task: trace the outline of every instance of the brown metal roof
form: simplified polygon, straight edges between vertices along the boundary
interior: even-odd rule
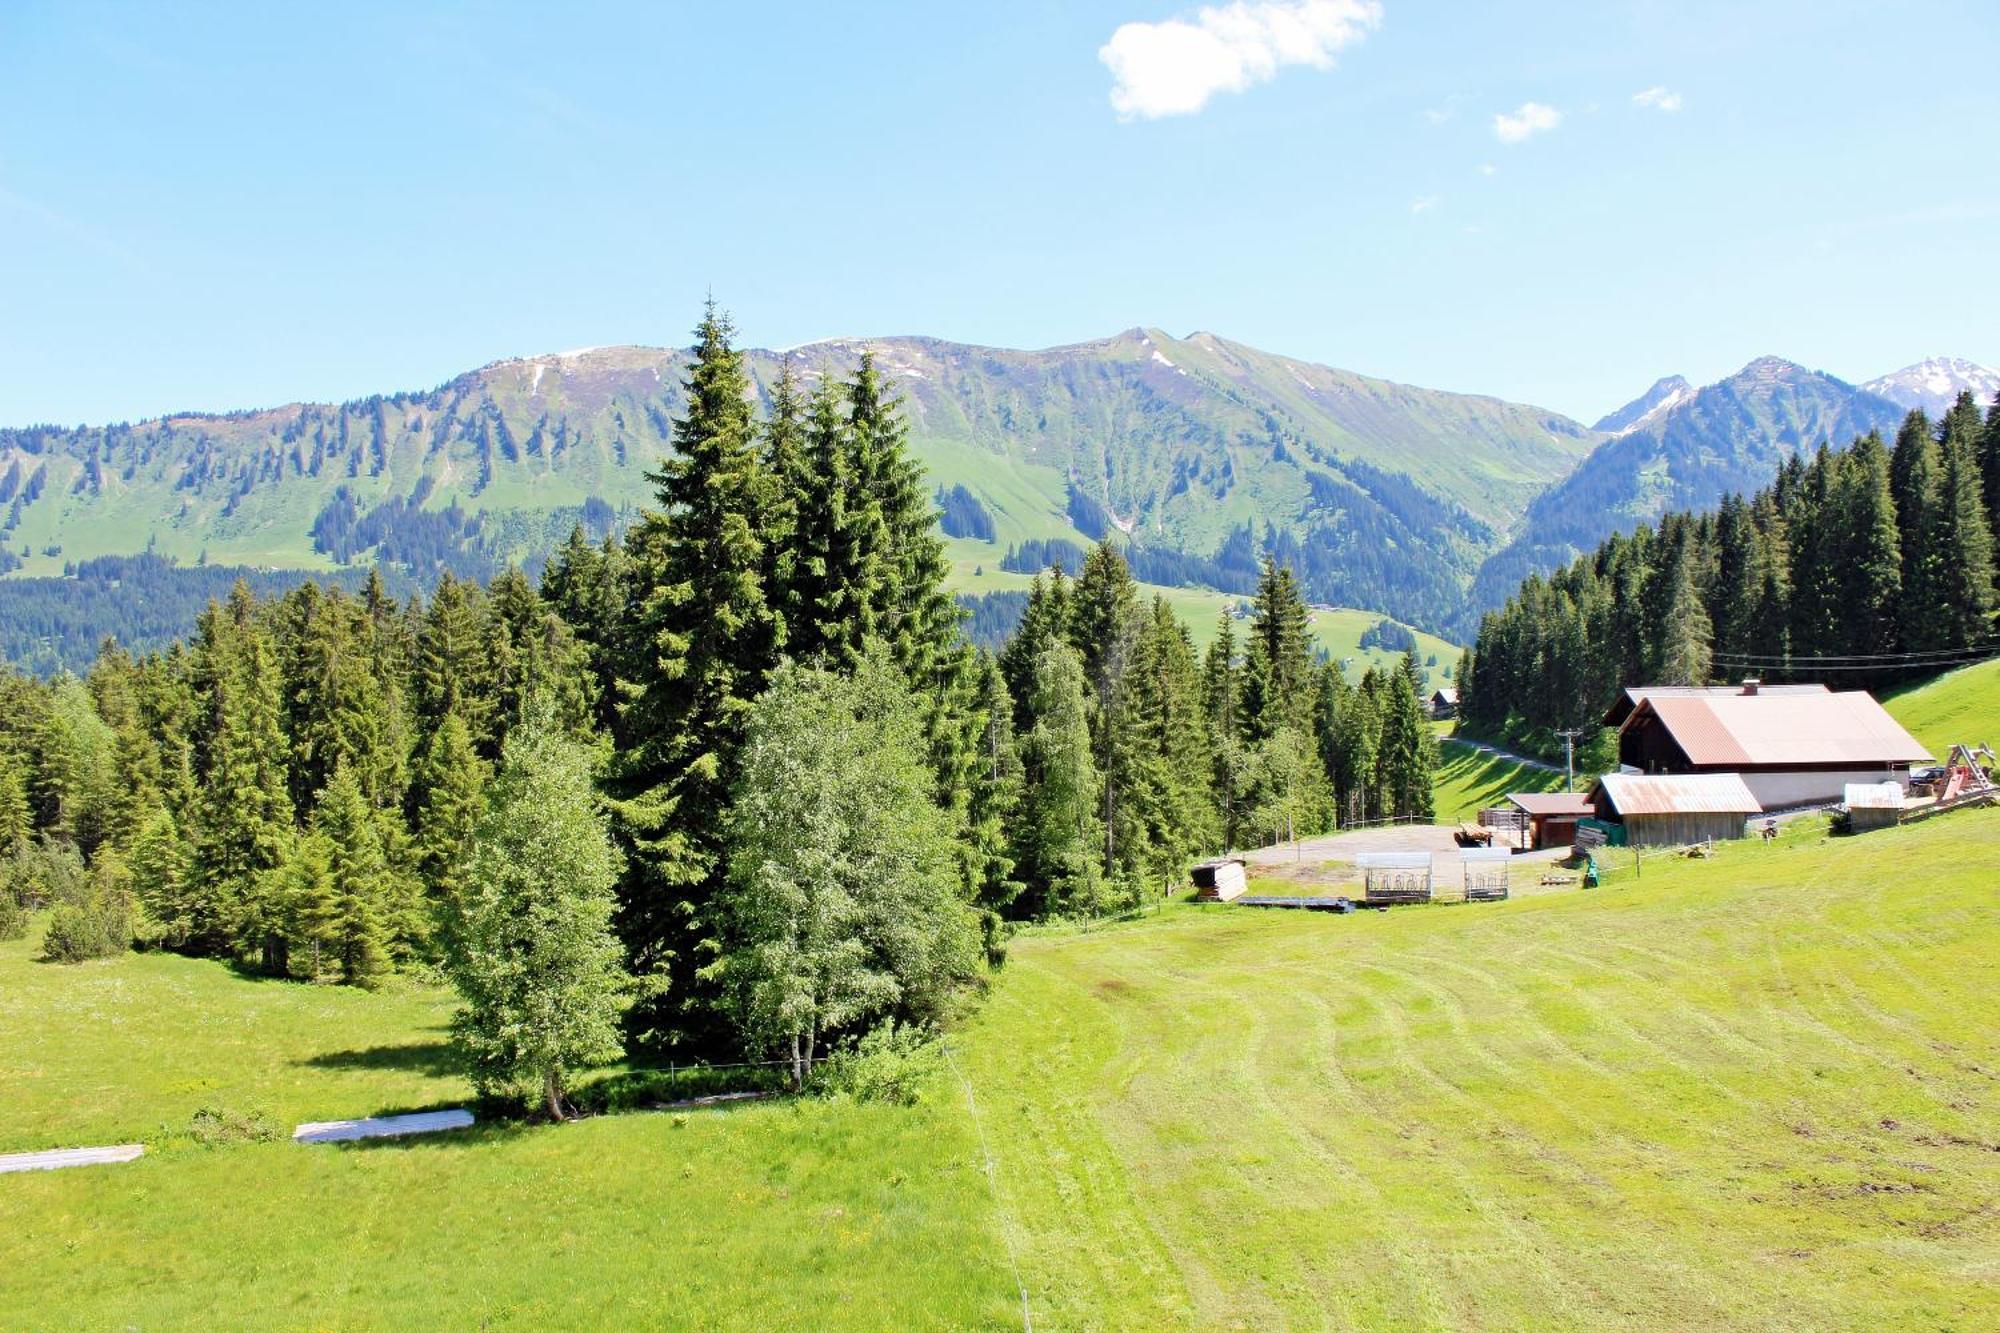
[[[1595,808],[1589,801],[1587,795],[1580,793],[1558,793],[1523,792],[1510,794],[1507,800],[1532,816],[1587,816],[1594,813]]]
[[[1642,701],[1638,712],[1653,712],[1693,765],[1765,766],[1838,763],[1865,766],[1922,762],[1929,759],[1928,751],[1904,730],[1871,695],[1860,692],[1772,693],[1687,696],[1652,696]]]
[[[1622,817],[1700,813],[1755,814],[1763,809],[1738,774],[1645,775],[1613,773],[1602,776],[1591,796],[1604,793],[1603,803]]]
[[[1745,689],[1742,685],[1701,686],[1655,685],[1631,687],[1624,690],[1602,720],[1604,726],[1619,727],[1641,703],[1653,697],[1718,697],[1744,695]],[[1760,684],[1755,696],[1803,694],[1825,694],[1828,687],[1822,683]]]

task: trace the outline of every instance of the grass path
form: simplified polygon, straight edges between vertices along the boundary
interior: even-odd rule
[[[1445,823],[1471,821],[1481,809],[1503,804],[1509,793],[1525,791],[1555,791],[1563,789],[1563,770],[1521,756],[1509,754],[1480,743],[1447,737],[1440,739],[1441,763],[1435,788],[1436,818]]]
[[[1798,834],[1773,847],[1733,844],[1713,863],[1651,862],[1638,882],[1622,871],[1601,892],[1333,919],[1190,907],[1138,925],[1018,941],[1004,981],[964,1042],[1017,1222],[1038,1325],[1087,1328],[1115,1323],[1263,1327],[1979,1327],[2000,1314],[2000,1033],[1983,1020],[2000,988],[2000,878],[1989,867],[2000,814],[1834,842]]]

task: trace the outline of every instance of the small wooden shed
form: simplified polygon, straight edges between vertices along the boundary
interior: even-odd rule
[[[1536,850],[1574,845],[1578,821],[1594,815],[1596,810],[1585,795],[1573,793],[1541,792],[1519,792],[1508,795],[1510,804],[1527,815],[1528,832],[1524,846]]]
[[[1848,828],[1855,833],[1896,826],[1901,820],[1905,792],[1900,783],[1892,781],[1876,784],[1846,784],[1843,804],[1848,817]]]
[[[1652,775],[1613,773],[1602,776],[1589,795],[1598,820],[1612,820],[1623,826],[1627,846],[1679,846],[1715,840],[1737,839],[1746,836],[1746,821],[1763,809],[1739,775],[1731,773]]]
[[[1243,859],[1226,857],[1213,859],[1199,863],[1192,868],[1191,877],[1197,892],[1195,896],[1197,901],[1232,901],[1244,893],[1247,887],[1246,863]]]
[[[1364,878],[1364,902],[1372,906],[1430,902],[1432,894],[1433,875],[1431,854],[1427,851],[1364,853],[1355,858]]]
[[[1456,716],[1459,702],[1459,691],[1454,687],[1441,687],[1433,692],[1429,699],[1429,710],[1433,719],[1448,719]]]
[[[1460,853],[1463,864],[1465,901],[1472,902],[1505,900],[1509,895],[1510,868],[1513,854],[1508,848],[1474,848]]]

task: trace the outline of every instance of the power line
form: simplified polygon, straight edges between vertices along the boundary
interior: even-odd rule
[[[1898,664],[1890,663],[1856,664],[1851,665],[1800,663],[1770,663],[1754,668],[1761,670],[1782,670],[1795,667],[1795,674],[1811,675],[1826,672],[1879,672],[1892,669]],[[1990,656],[1899,664],[1904,666],[1942,668],[1979,664],[1994,659]],[[1736,667],[1742,664],[1729,664]]]
[[[1712,654],[1712,661],[1771,666],[1838,664],[1873,665],[1920,664],[1932,661],[1951,659],[1985,660],[1996,655],[1996,648],[1990,645],[1922,653],[1898,654],[1805,656],[1782,657],[1759,655],[1723,653]]]
[[[1953,648],[1864,654],[1819,654],[1815,655],[1716,651],[1714,657],[1749,660],[1833,661],[1862,661],[1950,656],[2000,651],[2000,640],[1990,640],[1978,643],[1964,644]]]

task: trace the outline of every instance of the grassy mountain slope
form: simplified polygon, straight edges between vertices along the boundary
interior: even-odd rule
[[[2000,658],[1961,668],[1883,699],[1886,710],[1942,761],[1954,744],[1990,745],[2000,750]]]
[[[1729,492],[1749,492],[1768,484],[1785,458],[1827,442],[1841,446],[1872,429],[1892,433],[1905,414],[1900,406],[1834,378],[1773,357],[1763,357],[1723,381],[1701,388],[1636,428],[1599,446],[1579,468],[1531,502],[1520,535],[1482,565],[1470,599],[1473,610],[1499,604],[1528,574],[1556,568],[1610,536],[1671,510],[1712,508]]]
[[[1101,526],[1157,547],[1208,555],[1239,529],[1285,533],[1315,560],[1317,598],[1442,619],[1481,558],[1501,542],[1537,491],[1570,472],[1596,437],[1566,417],[1493,399],[1417,389],[1279,357],[1204,334],[1181,340],[1139,328],[1094,342],[1033,352],[980,348],[923,338],[836,341],[748,358],[761,392],[788,358],[803,375],[844,374],[870,348],[907,404],[914,448],[940,485],[965,484],[994,517],[997,548],[1036,537],[1095,538]],[[645,472],[666,452],[671,418],[680,410],[683,352],[615,346],[499,362],[429,391],[213,416],[185,414],[127,426],[0,430],[0,542],[24,559],[23,574],[54,573],[73,560],[151,548],[181,560],[307,568],[375,557],[409,563],[440,552],[478,550],[491,559],[532,557],[581,517],[605,527],[651,496]]]
[[[1974,812],[1837,842],[1794,830],[1776,845],[1726,844],[1712,862],[1651,858],[1638,878],[1620,851],[1601,891],[1538,888],[1539,867],[1518,866],[1514,901],[1339,917],[1176,906],[1138,923],[1024,935],[916,1107],[826,1099],[599,1118],[560,1127],[501,1124],[433,1139],[336,1148],[277,1142],[199,1146],[175,1132],[200,1105],[266,1112],[280,1123],[456,1103],[469,1091],[451,1066],[437,991],[348,992],[250,979],[216,963],[140,954],[67,968],[30,962],[30,942],[0,943],[0,1148],[146,1139],[150,1152],[132,1165],[0,1177],[0,1326],[213,1327],[217,1308],[243,1326],[590,1325],[901,1327],[1018,1326],[1023,1296],[1038,1327],[1973,1328],[1990,1324],[2000,1169],[1993,1027],[1976,1022],[2000,982],[2000,927],[1984,867],[2000,812]]]

